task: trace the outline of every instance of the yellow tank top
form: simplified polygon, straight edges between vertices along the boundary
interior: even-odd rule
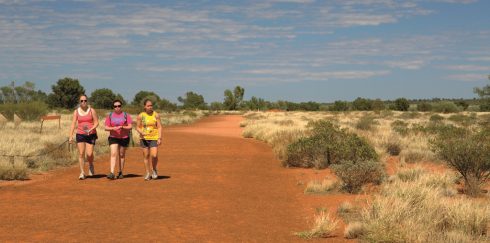
[[[158,140],[159,135],[158,130],[156,117],[156,113],[157,112],[153,111],[152,115],[149,115],[145,112],[140,113],[141,119],[141,127],[139,128],[143,130],[143,136],[145,140]]]

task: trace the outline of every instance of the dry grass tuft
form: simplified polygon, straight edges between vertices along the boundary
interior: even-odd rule
[[[302,232],[296,233],[294,234],[302,238],[308,239],[313,238],[325,238],[333,236],[333,232],[337,229],[338,225],[338,220],[335,220],[330,217],[329,213],[324,212],[326,211],[322,211],[316,216],[315,221],[313,228],[309,231]]]
[[[304,191],[305,194],[325,194],[333,192],[337,190],[339,186],[339,185],[338,181],[337,181],[325,179],[323,181],[319,181],[315,180],[308,183]]]
[[[347,239],[356,239],[364,235],[364,234],[366,230],[364,225],[360,222],[351,222],[353,223],[349,223],[345,229],[344,233],[344,237]]]

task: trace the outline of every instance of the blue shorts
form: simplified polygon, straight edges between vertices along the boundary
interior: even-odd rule
[[[141,139],[140,142],[140,147],[143,148],[147,148],[158,147],[158,145],[157,140],[147,140]]]
[[[86,143],[90,144],[95,145],[95,143],[97,139],[98,138],[96,133],[88,135],[80,134],[76,134],[76,142],[79,143]]]

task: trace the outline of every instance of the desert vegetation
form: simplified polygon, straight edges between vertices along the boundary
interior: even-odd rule
[[[243,136],[258,139],[271,145],[283,166],[332,170],[337,177],[320,180],[312,180],[306,184],[305,194],[354,193],[369,193],[372,199],[357,205],[344,204],[337,212],[346,224],[344,238],[373,242],[481,242],[488,240],[487,234],[490,216],[488,195],[483,188],[488,180],[490,171],[488,129],[488,113],[461,112],[457,113],[437,113],[410,111],[405,112],[384,110],[377,112],[368,111],[334,112],[249,112],[244,115],[245,119],[240,125],[244,127]],[[432,172],[416,165],[431,163],[447,166],[444,172]],[[329,234],[318,234],[314,229],[298,234],[302,237],[321,237]],[[388,173],[387,161],[396,158],[395,170]],[[334,220],[323,215],[323,223],[332,227]],[[363,188],[370,184],[368,192]]]

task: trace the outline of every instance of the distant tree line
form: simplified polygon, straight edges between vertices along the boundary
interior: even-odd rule
[[[371,99],[359,97],[352,101],[343,101],[339,100],[332,103],[321,103],[313,101],[305,102],[295,102],[280,100],[273,102],[253,96],[248,100],[244,100],[245,88],[237,86],[232,90],[227,88],[223,94],[223,101],[207,104],[203,96],[193,91],[186,92],[183,96],[176,98],[180,104],[174,103],[151,91],[141,91],[137,92],[131,102],[127,102],[121,95],[107,88],[96,89],[91,94],[87,94],[92,105],[97,108],[112,109],[112,102],[116,99],[122,100],[123,104],[135,107],[141,107],[144,99],[151,99],[156,109],[168,111],[174,111],[182,109],[191,110],[257,110],[262,111],[274,109],[286,111],[379,111],[383,110],[414,111],[456,112],[470,109],[474,111],[490,111],[490,84],[480,88],[475,88],[474,92],[480,98],[468,99],[443,99],[439,98],[425,99],[414,99],[410,100],[402,97],[394,100]],[[41,102],[52,108],[59,108],[72,109],[78,105],[78,99],[81,94],[85,94],[85,89],[77,79],[67,77],[59,80],[52,87],[50,95],[35,89],[35,83],[27,82],[17,87],[14,81],[9,85],[0,88],[0,104],[13,104],[35,102]]]

